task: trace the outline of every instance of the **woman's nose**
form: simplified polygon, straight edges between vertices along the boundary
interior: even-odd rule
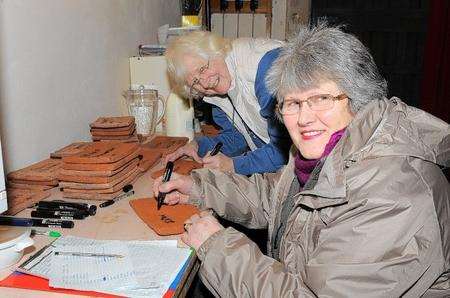
[[[203,89],[211,89],[211,86],[214,85],[214,76],[202,76],[199,82]]]
[[[316,117],[316,116],[315,112],[311,110],[309,106],[307,104],[303,103],[300,107],[299,109],[297,122],[299,126],[306,126],[310,124],[315,121]]]
[[[199,79],[199,83],[203,89],[207,89],[208,85],[208,79],[202,76],[200,76]]]

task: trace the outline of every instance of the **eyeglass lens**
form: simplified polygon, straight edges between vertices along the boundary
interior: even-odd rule
[[[195,89],[195,86],[199,84],[200,82],[200,77],[209,67],[209,61],[208,59],[207,63],[198,69],[198,75],[196,76],[194,76],[192,83],[190,87],[190,95],[193,96],[197,96],[201,93],[199,91]]]
[[[322,111],[330,109],[334,107],[334,101],[343,99],[342,94],[335,97],[329,94],[321,94],[312,96],[303,101],[293,100],[288,100],[282,104],[280,112],[286,115],[299,113],[302,103],[306,102],[311,110],[316,111]]]

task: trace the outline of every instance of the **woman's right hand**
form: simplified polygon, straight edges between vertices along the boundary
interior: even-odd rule
[[[167,162],[172,161],[172,162],[183,156],[187,156],[193,158],[196,162],[201,163],[202,163],[202,159],[199,157],[198,152],[198,145],[196,141],[192,141],[181,147],[174,152],[170,154],[167,155],[164,159],[164,164],[167,164]]]
[[[193,180],[190,176],[182,175],[178,174],[174,172],[171,179],[167,182],[163,183],[162,181],[163,177],[162,176],[155,179],[153,186],[154,197],[157,197],[160,191],[161,192],[167,193],[165,197],[164,203],[169,205],[182,204],[187,204],[189,197],[193,184]]]

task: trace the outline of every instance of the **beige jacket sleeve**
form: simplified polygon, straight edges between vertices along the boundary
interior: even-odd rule
[[[249,239],[243,234],[232,228],[228,228],[218,232],[209,238],[200,248],[196,253],[202,262],[200,270],[200,276],[203,282],[212,293],[217,297],[316,297],[303,282],[300,275],[291,274],[287,271],[283,264],[263,254],[259,249],[256,244]]]
[[[232,228],[227,228],[212,235],[198,250],[197,254],[202,262],[200,276],[204,283],[215,296],[220,297],[315,297],[306,287],[299,276],[287,273],[283,264],[261,253],[257,245],[243,234]],[[190,201],[202,208],[212,208],[222,217],[241,224],[251,228],[261,228],[266,227],[273,193],[281,171],[275,174],[253,175],[249,178],[241,175],[226,173],[215,170],[202,169],[193,171],[190,176],[194,178],[194,185]],[[285,293],[280,296],[271,296],[270,293]]]
[[[226,219],[243,225],[249,228],[258,229],[267,228],[272,192],[275,183],[280,174],[254,174],[250,178],[246,176],[232,173],[225,173],[218,170],[200,169],[192,171],[191,176],[195,182],[190,197],[190,202],[198,206],[202,209],[212,208],[220,216]]]

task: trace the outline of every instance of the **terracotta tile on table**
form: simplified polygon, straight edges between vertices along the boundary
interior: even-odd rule
[[[46,185],[39,185],[24,183],[16,183],[11,181],[7,181],[7,187],[11,188],[22,189],[26,189],[34,191],[43,191],[48,190],[54,188],[54,186]]]
[[[31,190],[27,189],[8,188],[7,191],[8,209],[7,214],[12,215],[16,214],[21,211],[50,196],[50,192],[48,191]]]
[[[135,130],[135,124],[133,124],[128,127],[120,128],[114,128],[94,129],[90,129],[91,135],[96,136],[123,136],[132,135]]]
[[[137,135],[135,133],[134,135],[120,138],[114,139],[108,139],[108,137],[104,137],[92,136],[92,140],[95,142],[114,141],[119,141],[123,143],[138,143],[139,141],[139,139]]]
[[[73,188],[65,187],[64,186],[63,191],[67,193],[73,192],[94,193],[112,193],[116,192],[120,190],[126,185],[131,183],[136,180],[136,179],[141,172],[140,172],[138,168],[137,167],[131,171],[125,178],[117,184],[107,188],[101,189],[89,189]]]
[[[92,139],[93,141],[112,140],[126,140],[131,139],[136,136],[136,140],[137,138],[135,129],[134,131],[133,129],[132,133],[124,135],[92,135]]]
[[[117,190],[113,192],[107,193],[100,193],[95,191],[91,191],[72,189],[63,189],[62,194],[63,198],[81,199],[90,200],[107,200],[112,199],[123,193],[122,187],[129,184],[132,184],[132,186],[141,175],[141,171],[138,171],[132,180],[126,182],[121,185],[120,189]]]
[[[52,158],[61,158],[67,156],[75,155],[79,153],[87,146],[91,145],[93,143],[91,142],[75,142],[51,153],[50,156]]]
[[[75,199],[90,200],[107,200],[112,199],[124,192],[121,190],[119,190],[113,193],[89,193],[78,191],[80,192],[70,192],[62,191],[62,197],[65,198]]]
[[[109,177],[114,175],[118,173],[124,169],[125,167],[129,166],[130,163],[135,162],[140,160],[139,155],[133,158],[135,159],[130,160],[129,161],[118,168],[113,170],[76,170],[64,169],[64,168],[60,170],[60,174],[59,176],[60,180],[65,180],[75,182],[83,182],[82,180],[74,180],[78,179],[73,177],[79,176],[84,177],[90,176],[88,177]],[[75,179],[71,180],[72,178]],[[68,178],[66,177],[72,177]],[[66,178],[68,179],[62,179]]]
[[[142,155],[142,159],[140,161],[138,165],[139,169],[143,172],[145,172],[158,162],[162,156],[162,153],[157,149],[152,149],[144,147],[141,147],[140,151],[140,155]]]
[[[130,176],[136,175],[136,171],[140,169],[137,168],[137,163],[136,163],[128,168],[122,173],[116,177],[116,179],[104,183],[98,182],[73,182],[64,180],[59,182],[59,187],[71,189],[88,190],[100,190],[111,189],[125,180],[129,179]],[[90,178],[101,178],[99,177],[87,177]]]
[[[122,167],[131,161],[139,156],[140,149],[138,147],[134,152],[121,159],[116,162],[110,163],[94,163],[90,164],[76,163],[62,163],[62,169],[65,170],[88,171],[98,171],[96,172],[105,171],[114,171]]]
[[[82,152],[76,155],[61,158],[65,164],[71,163],[82,164],[96,164],[113,163],[118,161],[128,156],[134,152],[138,149],[138,144],[118,142],[116,141],[107,141],[103,142],[95,142],[91,145],[86,147]]]
[[[145,147],[152,149],[159,149],[163,156],[164,156],[174,152],[175,151],[179,148],[185,145],[189,140],[187,137],[179,137],[159,136],[156,136],[147,143],[141,145]]]
[[[179,159],[181,160],[176,160],[174,163],[174,167],[173,171],[179,174],[186,175],[188,175],[191,171],[195,169],[202,168],[202,164],[199,163],[195,161],[187,159]],[[165,170],[164,168],[161,169],[152,173],[151,176],[154,179],[163,175]]]
[[[89,174],[92,171],[81,171],[61,170],[59,177],[59,180],[63,182],[86,183],[110,183],[119,179],[128,173],[137,166],[140,161],[138,157],[135,158],[128,163],[119,168],[113,175],[93,176]],[[65,172],[72,172],[77,173],[74,175],[66,175]]]
[[[125,116],[121,117],[100,117],[90,124],[90,128],[112,128],[127,127],[133,124],[135,121],[134,117],[130,116]]]
[[[17,183],[21,183],[23,182],[28,183],[28,181],[32,184],[36,184],[53,185],[58,175],[60,168],[61,170],[62,163],[60,159],[51,159],[49,158],[19,170],[11,172],[7,175],[7,179]],[[30,182],[38,182],[36,183],[32,183]]]
[[[157,210],[156,198],[143,198],[130,201],[130,205],[139,217],[152,229],[159,235],[163,236],[180,234],[184,232],[184,222],[194,214],[199,213],[198,208],[192,205],[181,204],[169,206],[170,205],[163,205],[160,210]]]

